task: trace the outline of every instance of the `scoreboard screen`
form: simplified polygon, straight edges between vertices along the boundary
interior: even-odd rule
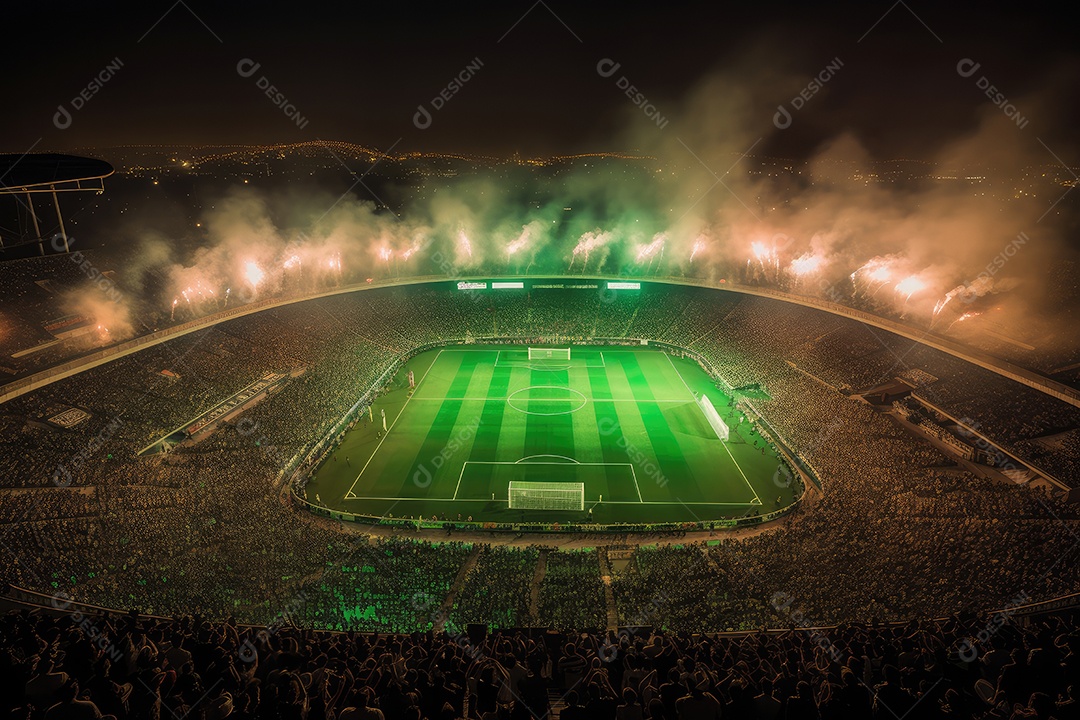
[[[635,281],[606,281],[596,282],[568,281],[561,279],[555,282],[548,280],[542,280],[538,281],[529,279],[524,281],[518,280],[459,280],[453,281],[457,290],[470,292],[481,291],[521,290],[544,289],[569,289],[596,290],[600,288],[609,291],[640,291],[643,283]]]

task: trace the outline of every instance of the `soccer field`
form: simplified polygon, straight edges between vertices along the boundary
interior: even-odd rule
[[[531,359],[525,346],[454,346],[413,357],[374,406],[373,421],[363,418],[321,465],[306,489],[309,500],[331,509],[376,516],[441,518],[499,522],[588,522],[609,523],[691,522],[761,514],[793,502],[793,489],[775,481],[780,459],[696,363],[647,347],[573,347],[569,359]],[[581,483],[584,487],[585,511],[510,510],[507,491],[511,481]],[[730,431],[729,441],[720,441],[697,401],[707,394]],[[417,387],[408,389],[407,371],[413,371]],[[381,412],[385,411],[388,432],[382,432]]]

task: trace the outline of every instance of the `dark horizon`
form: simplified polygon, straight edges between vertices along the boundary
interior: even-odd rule
[[[751,135],[765,137],[758,152],[781,157],[809,157],[842,132],[853,134],[874,160],[931,159],[955,137],[973,131],[987,112],[1002,112],[976,83],[984,75],[1044,141],[1067,159],[1075,101],[1070,91],[1077,60],[1065,25],[1044,12],[1010,5],[992,12],[972,3],[945,8],[919,3],[847,3],[824,10],[796,4],[779,7],[690,5],[657,8],[641,3],[579,7],[550,1],[425,10],[422,16],[396,7],[347,7],[309,14],[282,8],[221,7],[201,2],[165,3],[112,11],[105,25],[97,8],[77,4],[9,8],[10,49],[22,62],[6,83],[11,106],[0,122],[5,152],[23,153],[138,144],[213,145],[345,141],[385,150],[533,157],[592,151],[648,152],[658,132],[685,137],[710,119],[693,97],[739,106],[738,124]],[[841,68],[809,95],[791,128],[778,133],[772,122],[779,105],[789,105],[830,63]],[[49,62],[25,60],[42,56],[42,34],[19,29],[47,29]],[[962,77],[956,67],[967,58],[980,65],[972,77]]]
[[[968,289],[994,313],[978,323],[1026,336],[1025,347],[1069,335],[1077,290],[1067,269],[1080,258],[1076,127],[1078,52],[1057,16],[1029,6],[993,10],[971,4],[942,8],[904,1],[812,7],[595,5],[583,8],[551,2],[440,8],[417,15],[392,7],[313,10],[225,7],[186,1],[113,13],[105,26],[95,9],[74,5],[14,10],[12,28],[50,28],[50,61],[25,65],[8,80],[13,107],[0,120],[15,165],[26,152],[138,145],[168,146],[316,144],[299,152],[178,153],[107,152],[118,171],[102,195],[65,196],[61,204],[82,247],[104,247],[134,275],[150,270],[159,286],[138,301],[159,309],[174,301],[195,277],[223,291],[250,262],[254,237],[266,267],[280,267],[299,246],[323,264],[340,255],[363,278],[397,257],[412,270],[452,256],[461,268],[498,270],[525,257],[528,267],[568,271],[583,260],[629,275],[663,268],[703,277],[726,274],[821,295],[840,282],[846,299],[877,303],[881,312],[932,325],[952,299]],[[536,158],[613,150],[656,158],[656,162],[495,163],[409,157],[412,152]],[[32,247],[53,232],[10,192],[0,236],[7,247]],[[13,39],[16,57],[32,57],[39,38],[24,32]],[[857,285],[871,271],[884,273],[893,292]],[[992,265],[1019,242],[1026,249],[1004,268]],[[1047,282],[1046,267],[1061,268],[1064,276]]]

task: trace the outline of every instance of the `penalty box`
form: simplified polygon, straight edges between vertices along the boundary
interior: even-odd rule
[[[453,500],[491,500],[493,493],[497,501],[508,501],[509,486],[511,481],[523,482],[554,482],[583,483],[585,490],[585,506],[598,502],[602,494],[604,502],[631,503],[641,503],[642,499],[635,471],[631,463],[578,463],[550,461],[528,462],[467,461],[463,464]]]
[[[565,370],[573,368],[582,369],[607,367],[603,352],[596,350],[582,350],[575,348],[573,354],[569,357],[530,357],[530,349],[501,350],[497,351],[495,367],[512,367],[527,368],[537,370]],[[534,353],[539,348],[530,348]]]

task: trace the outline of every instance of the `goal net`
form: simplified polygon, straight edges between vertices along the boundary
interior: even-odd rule
[[[528,360],[543,359],[570,360],[570,348],[540,348],[528,347]]]
[[[525,510],[567,510],[580,511],[584,510],[584,483],[564,482],[509,481],[509,508]]]
[[[713,429],[721,440],[727,441],[729,437],[729,431],[727,426],[720,417],[710,400],[707,396],[702,395],[698,403],[704,415]]]

